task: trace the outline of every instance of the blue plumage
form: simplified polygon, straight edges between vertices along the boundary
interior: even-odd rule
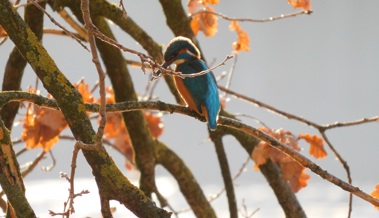
[[[174,78],[177,88],[182,97],[187,104],[189,108],[196,111],[207,118],[208,124],[210,130],[215,130],[217,126],[217,122],[220,105],[219,97],[216,80],[212,72],[207,72],[209,73],[196,77],[183,79],[179,77]],[[177,65],[175,71],[179,71],[185,74],[191,74],[210,69],[206,65],[200,58],[200,52],[192,42],[188,38],[182,37],[176,37],[168,45],[164,54],[165,61],[161,66],[165,68],[174,63]]]

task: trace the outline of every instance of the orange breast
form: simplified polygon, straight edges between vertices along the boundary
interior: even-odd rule
[[[180,77],[176,77],[175,75],[174,79],[176,86],[181,96],[186,103],[190,109],[194,110],[198,113],[201,114],[197,109],[197,107],[191,95],[184,85],[183,81]]]

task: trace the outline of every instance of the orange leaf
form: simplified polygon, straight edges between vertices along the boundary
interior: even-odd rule
[[[310,176],[304,172],[305,168],[289,156],[286,156],[279,161],[279,163],[283,173],[283,178],[287,180],[290,184],[291,188],[293,192],[297,192],[301,189],[307,186],[307,182],[310,178]]]
[[[194,16],[191,21],[191,28],[196,36],[199,30],[203,32],[205,36],[210,37],[217,33],[218,18],[216,15],[209,13],[201,13]],[[205,11],[214,12],[213,8],[209,7],[205,7]]]
[[[311,7],[310,0],[288,0],[288,3],[292,5],[294,9],[295,8],[302,8],[303,10],[307,10],[307,11],[311,9]]]
[[[315,157],[316,158],[325,158],[327,155],[327,153],[324,148],[324,143],[323,139],[315,135],[312,136],[308,134],[300,134],[299,137],[300,139],[304,139],[306,142],[310,144],[309,154]]]
[[[289,156],[274,148],[267,143],[263,141],[261,141],[258,146],[255,147],[252,154],[252,157],[256,164],[255,169],[260,165],[265,164],[267,159],[270,158],[271,161],[279,164],[283,174],[283,178],[289,182],[291,187],[292,191],[296,192],[307,185],[307,181],[309,180],[310,176],[304,172],[305,168]],[[298,151],[300,151],[300,148],[297,143],[297,137],[290,132],[282,129],[276,130],[272,130],[265,127],[260,127],[259,130],[277,139],[281,142],[293,148]]]
[[[233,46],[234,52],[238,53],[240,51],[250,51],[249,42],[250,44],[250,39],[246,31],[243,30],[239,25],[237,21],[231,21],[229,28],[232,31],[236,31],[238,36],[238,37],[237,41],[233,43]]]
[[[74,85],[79,92],[82,96],[84,102],[89,103],[93,103],[95,102],[94,98],[90,92],[89,89],[89,85],[84,82],[80,82],[82,83],[78,83],[80,84],[78,85],[74,83]]]
[[[196,12],[198,7],[202,4],[197,0],[189,0],[187,5],[189,13],[192,14]]]
[[[36,105],[29,104],[26,115],[24,119],[24,125],[23,123],[24,130],[22,134],[21,139],[26,142],[26,148],[28,149],[41,147],[45,151],[49,151],[59,140],[59,135],[62,130],[68,125],[63,115],[60,111],[46,108],[41,108]]]
[[[157,138],[158,137],[162,134],[164,125],[163,124],[161,121],[161,116],[159,115],[155,115],[149,112],[144,112],[144,115],[151,133],[153,137]]]
[[[210,4],[215,5],[219,3],[219,0],[203,0],[203,4],[207,4],[206,3]]]
[[[375,198],[379,199],[379,185],[378,183],[375,187],[374,191],[371,192],[371,196]],[[379,210],[379,207],[377,206],[374,207]]]
[[[132,163],[134,159],[134,153],[129,135],[125,126],[123,122],[122,114],[119,112],[107,112],[107,122],[104,129],[104,135],[103,137],[108,140],[113,140],[113,142],[116,148],[126,157],[126,161],[125,165],[127,169],[131,169]]]
[[[251,156],[255,163],[254,169],[257,170],[259,170],[258,166],[265,164],[268,158],[271,151],[272,147],[270,146],[266,143],[262,141],[254,148],[252,155]]]

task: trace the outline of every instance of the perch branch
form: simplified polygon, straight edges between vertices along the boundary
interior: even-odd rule
[[[376,206],[379,206],[379,199],[377,199],[364,192],[358,188],[342,180],[326,171],[306,157],[284,144],[262,132],[237,120],[226,118],[221,116],[218,122],[218,124],[244,132],[266,142],[290,156],[302,165],[321,177],[334,184],[366,201],[371,203]],[[126,102],[122,102],[114,104],[107,104],[107,111],[120,111],[124,112],[128,111],[145,110],[156,110],[182,114],[193,117],[205,123],[206,119],[188,108],[181,106],[166,103],[158,101],[159,102],[145,102],[130,101]],[[0,93],[0,106],[8,101],[18,101],[21,99],[14,99],[9,95],[15,94],[15,96],[19,95],[25,100],[36,103],[45,103],[49,102],[53,106],[52,109],[56,109],[55,105],[53,100],[45,99],[47,102],[35,101],[35,98],[39,98],[42,96],[23,92],[11,91],[9,92]],[[100,107],[96,104],[85,104],[87,110],[93,112],[98,112]]]

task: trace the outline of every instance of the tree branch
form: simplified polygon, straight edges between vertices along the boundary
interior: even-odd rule
[[[227,16],[221,13],[207,10],[200,10],[190,15],[190,18],[192,18],[198,14],[207,13],[215,15],[229,21],[233,21],[250,22],[259,22],[257,23],[269,22],[296,16],[305,14],[307,15],[309,15],[313,12],[305,10],[287,14],[282,14],[278,16],[274,17],[271,17],[263,19],[242,18],[238,18],[232,17]]]
[[[246,133],[268,143],[291,157],[305,167],[309,169],[319,176],[340,187],[344,190],[350,192],[364,200],[369,202],[376,206],[379,206],[379,200],[369,195],[358,188],[342,180],[326,171],[306,157],[291,148],[268,135],[256,129],[237,120],[228,118],[221,116],[217,124]],[[147,110],[155,110],[164,111],[172,113],[177,113],[193,117],[205,123],[206,119],[195,112],[186,107],[160,102],[136,102],[133,101],[129,102],[122,102],[114,104],[107,104],[107,111],[124,111]],[[40,97],[38,95],[20,92],[6,92],[4,93],[0,93],[0,106],[4,103],[4,99],[13,99],[8,96],[14,93],[23,94],[23,99],[27,101],[26,97],[29,96],[32,102],[36,102],[34,98]],[[98,112],[99,108],[98,104],[85,104],[87,110],[93,112]],[[16,99],[11,100],[16,102]]]

